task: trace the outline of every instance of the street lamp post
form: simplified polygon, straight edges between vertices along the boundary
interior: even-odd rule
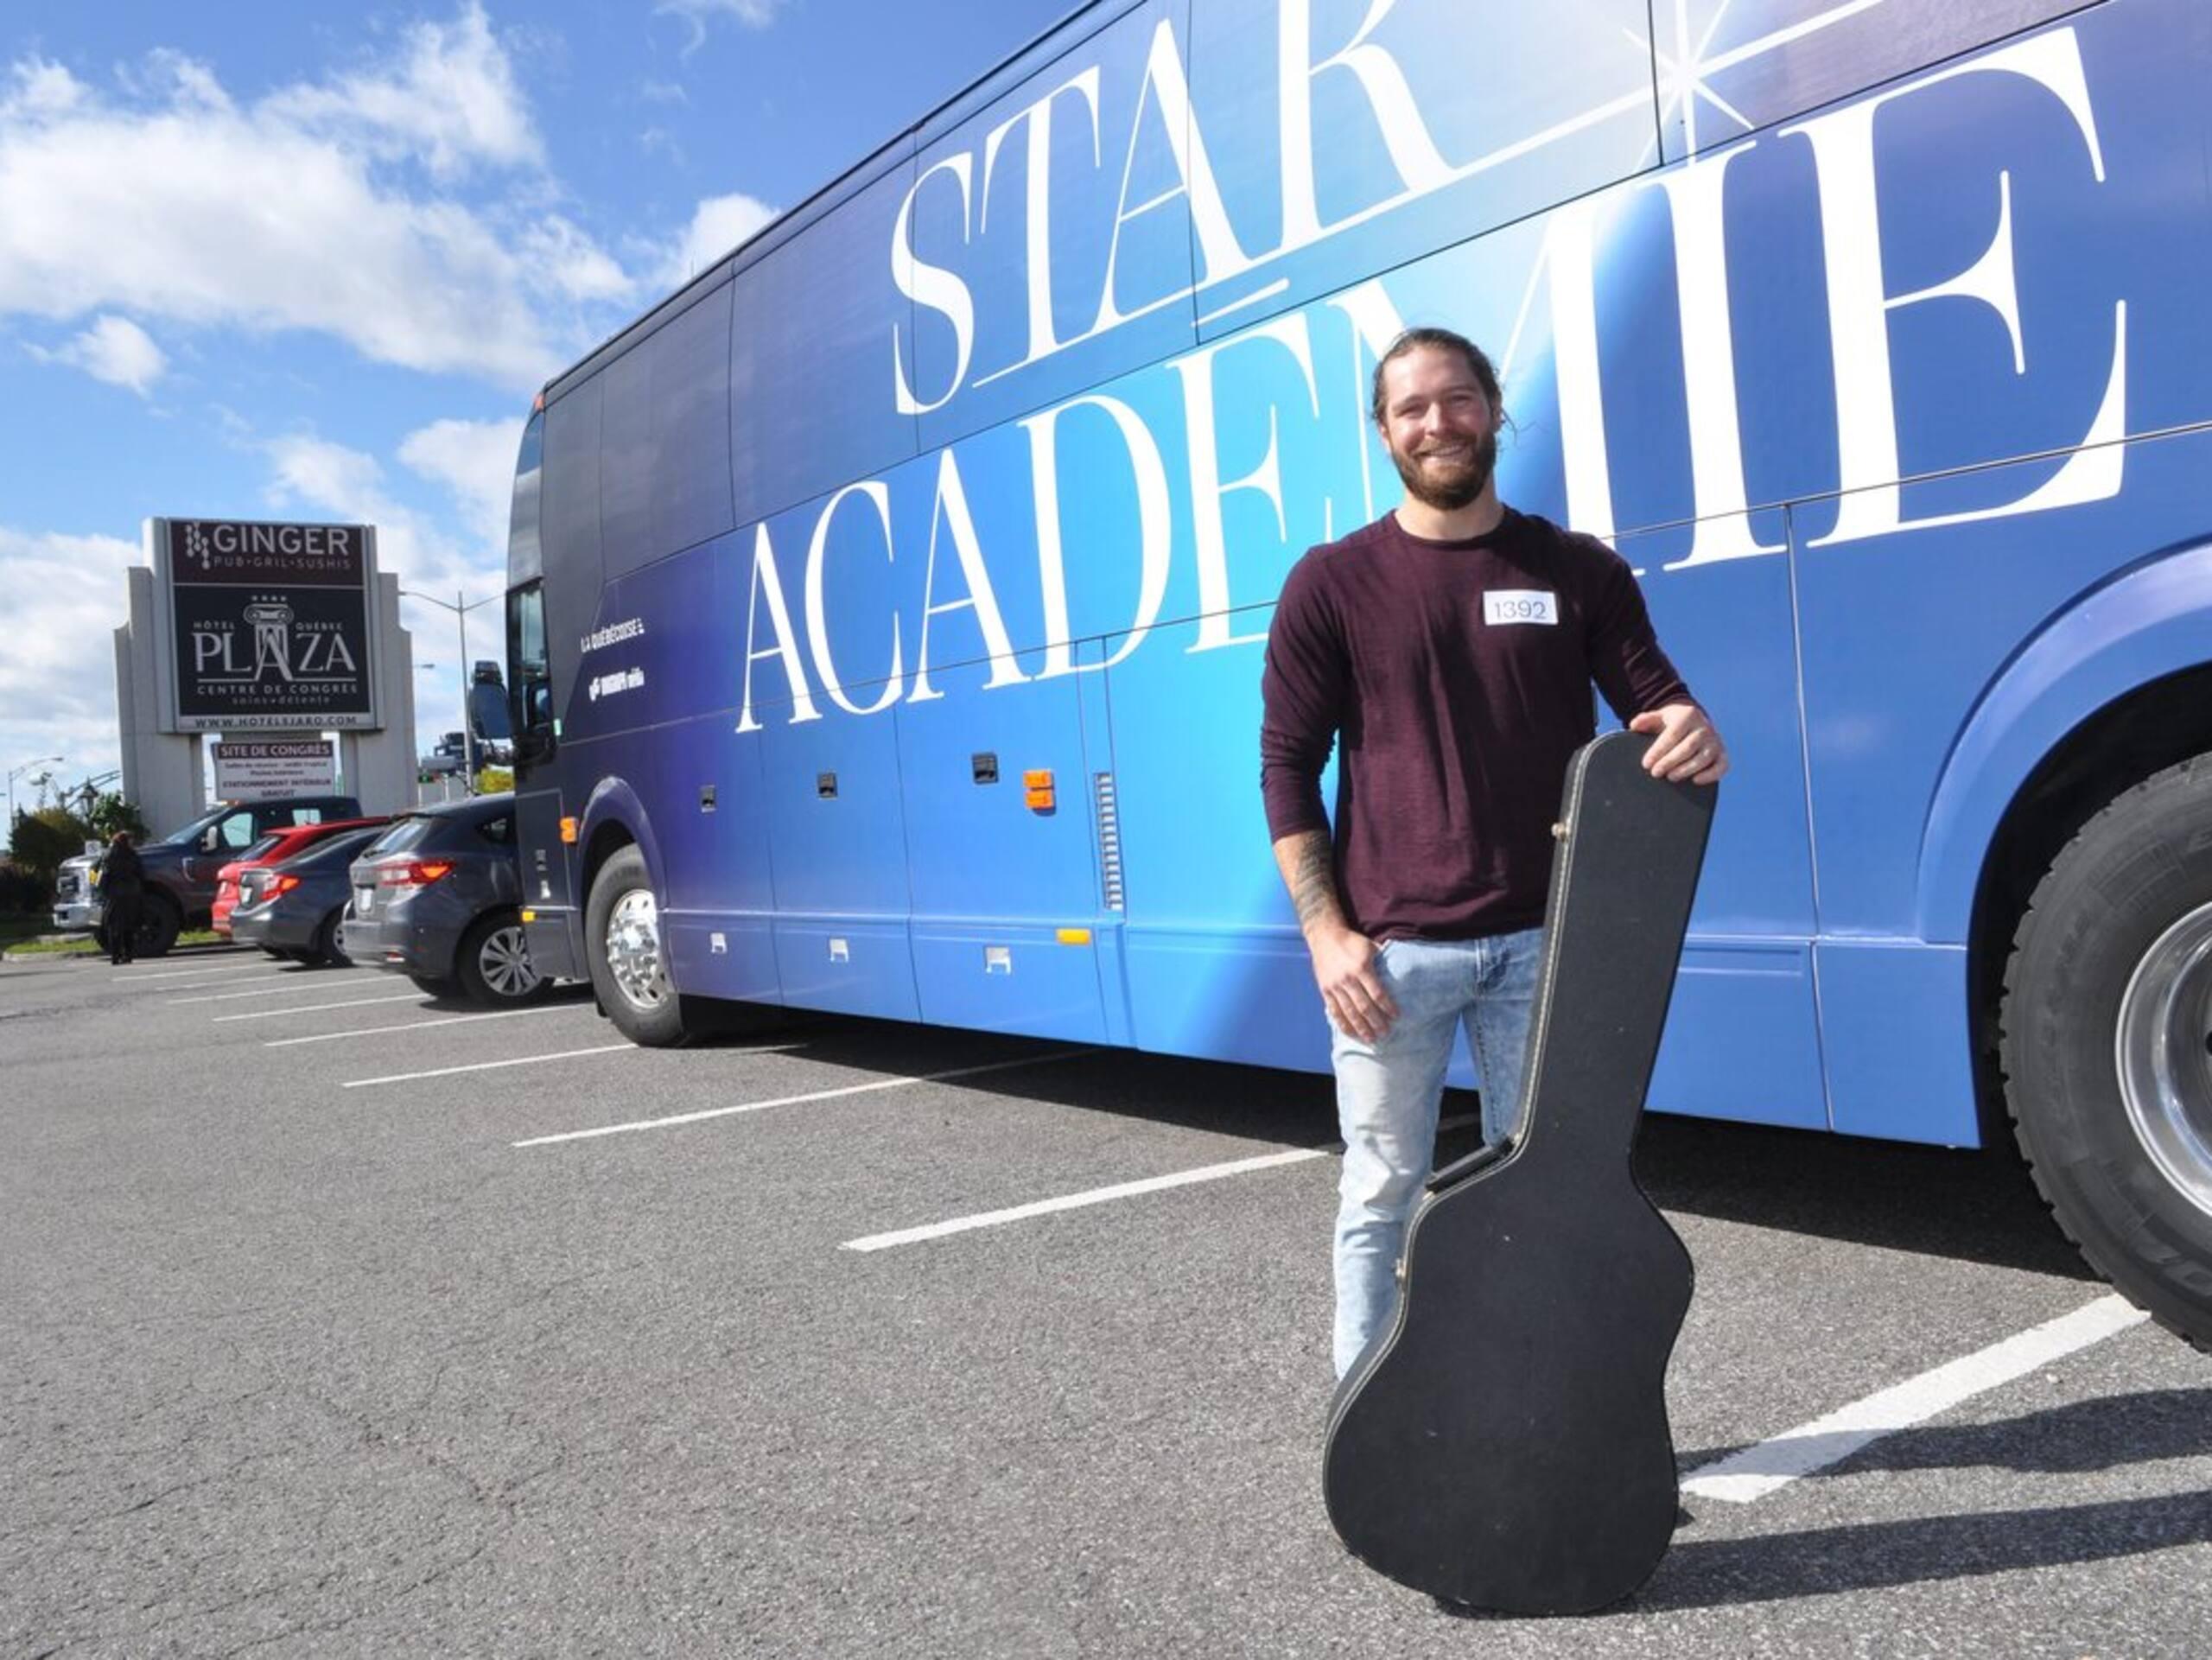
[[[15,816],[15,785],[17,779],[41,766],[60,764],[64,758],[57,755],[32,760],[10,770],[7,775],[8,811],[8,830],[11,851]]]
[[[473,725],[469,714],[470,666],[466,630],[466,613],[492,601],[491,598],[465,603],[465,592],[457,589],[454,601],[447,601],[429,595],[402,588],[403,597],[413,597],[454,613],[460,634],[462,730],[465,788],[469,796],[475,793],[476,773],[474,762]]]

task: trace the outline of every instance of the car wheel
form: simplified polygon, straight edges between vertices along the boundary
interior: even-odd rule
[[[538,1001],[550,992],[551,984],[538,973],[530,960],[524,932],[517,911],[507,909],[489,913],[474,922],[464,935],[457,953],[456,966],[461,988],[474,1002],[491,1007],[514,1007]]]
[[[156,957],[165,956],[172,949],[182,926],[182,916],[175,903],[164,894],[148,894],[132,947],[134,957]]]
[[[327,966],[342,968],[353,966],[344,948],[344,908],[341,905],[327,916],[318,930],[315,946],[305,960]]]
[[[601,1008],[624,1035],[643,1046],[676,1046],[689,1040],[682,1002],[669,979],[658,905],[642,855],[634,845],[620,849],[597,874],[587,900],[585,945],[592,983]]]
[[[2212,755],[2162,772],[2121,795],[2085,824],[2039,882],[2017,932],[2005,980],[2002,1052],[2007,1102],[2024,1159],[2058,1222],[2090,1263],[2127,1298],[2202,1349],[2212,1345]]]

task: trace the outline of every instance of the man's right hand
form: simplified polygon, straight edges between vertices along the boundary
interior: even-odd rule
[[[1308,940],[1316,980],[1332,1021],[1348,1035],[1367,1044],[1381,1042],[1399,1013],[1376,969],[1378,949],[1375,942],[1353,929],[1341,926],[1332,930],[1314,930]]]

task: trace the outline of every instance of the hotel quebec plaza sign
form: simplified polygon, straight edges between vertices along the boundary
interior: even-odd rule
[[[364,525],[154,518],[149,523],[158,591],[168,617],[160,633],[172,657],[173,672],[162,677],[162,729],[175,732],[378,730],[385,725],[375,690],[375,531]]]

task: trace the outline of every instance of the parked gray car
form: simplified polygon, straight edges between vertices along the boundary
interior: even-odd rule
[[[486,1006],[507,1007],[536,1001],[550,988],[531,964],[518,911],[522,890],[515,851],[512,797],[505,793],[472,798],[400,816],[356,856],[349,870],[353,897],[345,926],[346,950],[355,963],[405,973],[419,987],[437,995],[461,992]]]
[[[383,831],[379,826],[338,833],[281,863],[253,869],[229,919],[233,941],[310,963],[344,967],[351,961],[344,936],[344,919],[351,895],[350,869],[353,860]]]

